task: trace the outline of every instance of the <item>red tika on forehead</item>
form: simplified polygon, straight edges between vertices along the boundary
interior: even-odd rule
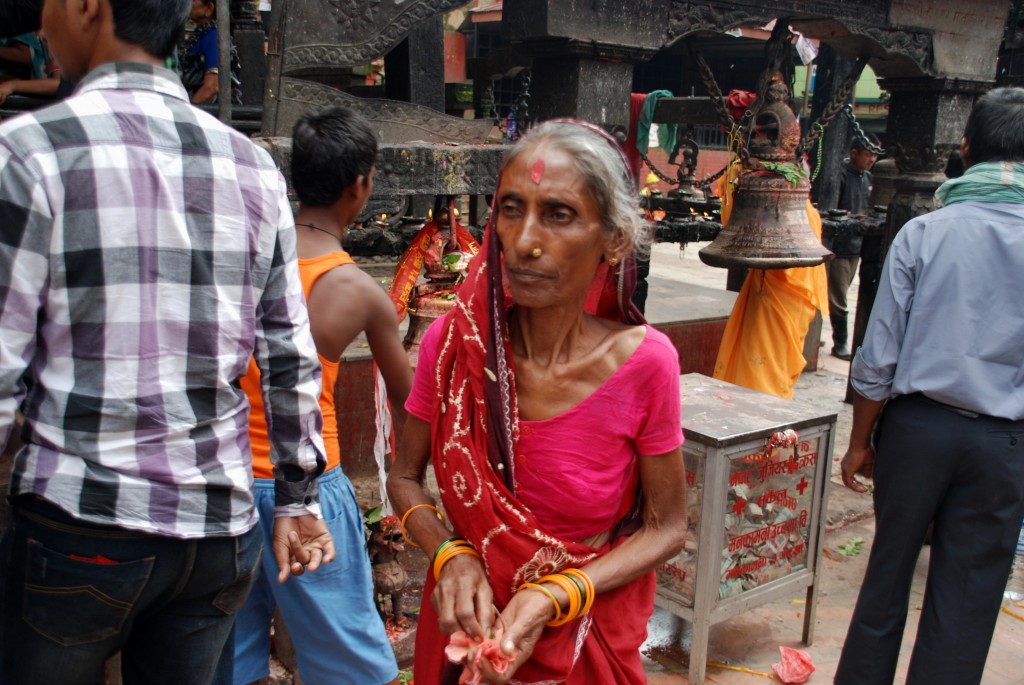
[[[539,185],[543,178],[545,169],[545,164],[543,160],[538,160],[532,165],[531,175],[531,179],[535,184]]]

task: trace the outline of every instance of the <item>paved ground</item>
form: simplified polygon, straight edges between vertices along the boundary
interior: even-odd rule
[[[713,625],[710,632],[709,660],[755,673],[709,667],[705,682],[726,685],[752,684],[768,680],[772,664],[779,661],[779,645],[807,650],[817,668],[808,683],[830,683],[862,579],[874,531],[874,520],[869,496],[852,493],[833,476],[828,511],[822,574],[822,589],[816,613],[815,638],[812,646],[801,645],[805,592],[801,590],[792,597],[754,608],[743,615]],[[660,609],[652,617],[649,640],[644,649],[650,685],[678,685],[686,682],[692,631],[691,625]],[[807,401],[838,413],[836,459],[841,456],[849,436],[851,411],[843,401],[850,364],[830,356],[831,334],[827,320],[821,337],[829,343],[821,350],[819,370],[803,374],[794,394],[795,401]],[[1024,685],[1024,603],[1004,602],[987,662],[983,685]],[[657,245],[652,260],[652,277],[709,287],[724,288],[725,271],[704,266],[697,257],[698,245],[691,246],[681,253],[675,245]],[[921,605],[929,553],[926,547],[919,561],[896,685],[903,683]],[[860,555],[844,556],[836,550],[856,537],[866,540]],[[857,281],[850,290],[855,298]]]

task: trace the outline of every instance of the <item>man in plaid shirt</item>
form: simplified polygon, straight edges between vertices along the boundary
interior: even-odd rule
[[[25,419],[10,488],[15,515],[0,544],[0,683],[92,684],[106,659],[120,650],[124,683],[210,683],[233,621],[257,571],[261,547],[253,503],[247,423],[248,403],[238,384],[252,355],[259,363],[276,472],[275,553],[280,581],[334,559],[334,545],[318,512],[317,479],[325,464],[318,405],[319,371],[295,260],[294,228],[283,179],[268,155],[234,131],[190,105],[179,79],[163,67],[189,14],[190,0],[45,0],[42,27],[63,73],[79,86],[70,99],[0,125],[0,446],[7,441],[19,408]]]

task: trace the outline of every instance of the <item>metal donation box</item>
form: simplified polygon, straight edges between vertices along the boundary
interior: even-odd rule
[[[681,376],[685,459],[688,491],[689,530],[684,551],[658,569],[656,605],[694,624],[688,683],[698,685],[704,682],[710,625],[743,612],[749,607],[792,595],[795,591],[807,588],[803,635],[805,645],[812,641],[821,552],[836,416],[813,406],[772,396],[697,374]]]

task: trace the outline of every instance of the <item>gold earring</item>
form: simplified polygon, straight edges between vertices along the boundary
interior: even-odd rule
[[[533,249],[531,253],[532,257],[537,258],[541,257],[543,253],[542,249],[539,247],[537,247]]]
[[[617,265],[619,260],[615,257],[612,257],[608,259],[608,261],[609,265],[613,268]]]

